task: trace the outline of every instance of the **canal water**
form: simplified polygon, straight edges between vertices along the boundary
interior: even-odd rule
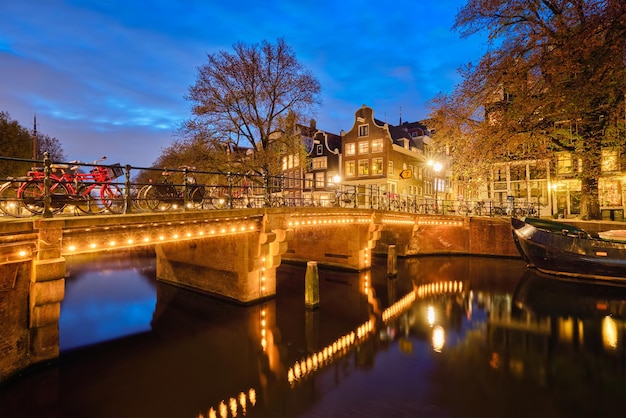
[[[304,307],[304,265],[282,265],[277,272],[277,297],[252,306],[241,306],[156,282],[154,258],[137,256],[106,259],[70,259],[60,322],[60,359],[22,373],[0,386],[0,417],[376,417],[626,417],[626,287],[590,284],[543,276],[528,269],[521,260],[471,257],[427,257],[399,259],[397,276],[387,274],[387,258],[375,258],[372,270],[359,273],[320,268],[320,304],[316,311]]]

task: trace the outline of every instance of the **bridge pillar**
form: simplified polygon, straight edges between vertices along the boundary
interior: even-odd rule
[[[61,303],[64,297],[65,287],[66,261],[61,255],[62,245],[62,227],[64,223],[62,220],[40,220],[35,222],[38,235],[36,256],[32,263],[29,297],[29,317],[31,364],[50,359],[57,358],[59,354],[59,323]]]
[[[167,283],[200,291],[244,303],[250,303],[274,296],[276,292],[276,269],[280,264],[282,255],[287,249],[287,241],[293,239],[293,230],[281,228],[273,229],[266,214],[259,230],[206,238],[197,241],[160,244],[156,246],[157,262],[157,279]]]

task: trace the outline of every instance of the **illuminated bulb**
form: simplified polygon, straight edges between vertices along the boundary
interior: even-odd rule
[[[75,251],[76,247],[73,245],[72,244],[69,248],[69,251]],[[25,256],[25,252],[24,251],[20,251],[20,256]]]
[[[232,416],[235,417],[237,416],[237,403],[235,399],[234,398],[230,398],[229,402],[230,410]]]
[[[164,236],[160,236],[159,238],[161,241],[165,239]]]
[[[144,242],[149,242],[149,238],[147,237],[145,237],[144,240]]]
[[[91,243],[93,244],[90,244],[90,248],[95,249],[96,248],[96,244],[95,243]]]
[[[131,240],[130,238],[127,242],[128,244],[132,244],[133,242],[132,238]]]
[[[174,239],[178,239],[179,237],[179,235],[178,234],[174,234],[173,237]]]
[[[116,244],[115,241],[110,241],[109,244],[110,246],[114,246]]]

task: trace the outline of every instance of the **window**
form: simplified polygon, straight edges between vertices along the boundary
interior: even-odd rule
[[[360,125],[358,128],[358,136],[361,137],[368,136],[369,134],[369,126],[367,125]]]
[[[377,158],[373,158],[372,161],[372,175],[382,175],[383,173],[383,159],[384,158],[381,157]]]
[[[318,189],[323,189],[325,186],[325,173],[323,172],[319,172],[315,173],[315,188]]]
[[[542,179],[546,179],[547,177],[547,167],[543,164],[538,165],[536,164],[530,164],[529,167],[529,171],[530,179],[533,180]]]
[[[323,157],[316,157],[312,159],[312,170],[326,169],[327,167],[327,157],[325,156]]]
[[[311,189],[313,186],[313,173],[306,173],[305,176],[305,182],[304,187],[307,189]]]
[[[374,139],[376,140],[372,140],[371,146],[372,150],[373,153],[382,152],[383,150],[383,140],[381,139]]]
[[[359,154],[368,154],[369,152],[369,141],[359,141],[358,146],[358,150]]]
[[[524,165],[515,165],[510,167],[510,177],[511,181],[515,181],[526,180],[526,166]]]
[[[287,156],[283,157],[282,162],[282,169],[283,171],[287,170],[287,157],[285,157]]]
[[[347,177],[354,177],[356,174],[355,165],[355,161],[347,161],[345,164],[345,173]]]
[[[345,146],[345,154],[346,156],[355,155],[355,143],[347,143]]]
[[[332,172],[327,172],[327,187],[333,187],[339,185],[339,183],[335,184],[335,176],[339,175],[338,174],[336,171],[330,171]]]
[[[317,155],[323,155],[323,146],[322,144],[318,144],[316,148]]]
[[[558,174],[570,174],[573,172],[572,163],[572,158],[570,152],[566,152],[562,153],[557,153],[557,165],[556,169]]]
[[[388,171],[387,176],[392,176],[394,172],[393,167],[393,161],[389,161],[388,164]]]
[[[620,171],[619,165],[618,150],[615,148],[608,148],[606,149],[602,149],[602,172]]]
[[[358,175],[361,176],[365,176],[369,175],[369,160],[364,159],[366,160],[359,160],[358,165]]]

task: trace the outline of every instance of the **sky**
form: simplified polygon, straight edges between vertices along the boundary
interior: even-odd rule
[[[92,161],[106,154],[108,163],[118,162],[138,167],[149,167],[175,139],[178,127],[191,116],[191,103],[183,99],[197,78],[198,68],[207,62],[207,55],[222,51],[232,52],[235,43],[256,44],[266,40],[274,44],[281,37],[293,50],[297,60],[319,80],[321,87],[321,105],[315,109],[316,128],[337,134],[352,128],[356,111],[364,104],[374,109],[376,118],[395,125],[400,121],[420,121],[428,116],[428,102],[439,93],[450,93],[461,80],[458,70],[464,64],[478,60],[485,50],[484,40],[476,38],[463,39],[452,28],[457,11],[464,5],[465,0],[389,0],[385,1],[323,0],[237,1],[209,0],[0,0],[0,110],[30,130],[36,114],[38,132],[59,139],[68,160]]]

